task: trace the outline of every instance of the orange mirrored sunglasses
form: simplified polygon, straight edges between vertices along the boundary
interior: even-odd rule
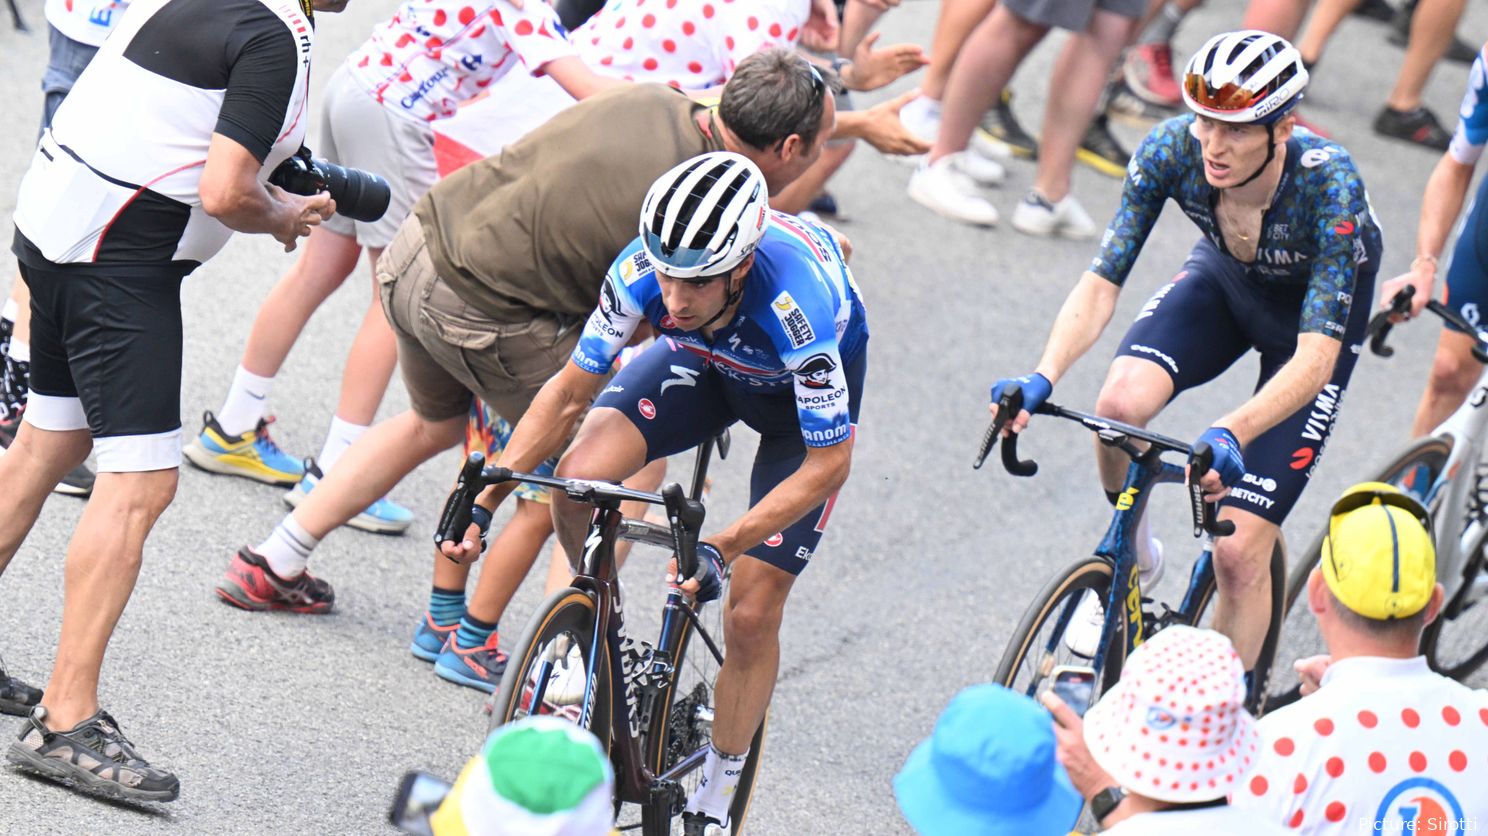
[[[1202,107],[1218,111],[1243,111],[1259,99],[1264,98],[1264,93],[1255,92],[1233,83],[1226,84],[1217,89],[1210,88],[1200,73],[1186,73],[1184,80],[1185,89],[1191,99]]]

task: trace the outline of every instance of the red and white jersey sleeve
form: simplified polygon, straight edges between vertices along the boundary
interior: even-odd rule
[[[1317,693],[1265,716],[1258,725],[1266,742],[1257,767],[1245,785],[1234,793],[1230,805],[1257,813],[1266,820],[1305,834],[1467,834],[1488,820],[1488,691],[1474,690],[1430,671],[1423,656],[1404,660],[1359,656],[1332,664]]]
[[[413,0],[404,3],[391,19],[377,26],[367,41],[347,59],[354,76],[381,104],[408,118],[428,122],[452,116],[460,103],[469,99],[518,66],[537,76],[550,61],[576,54],[553,10],[546,2],[528,0],[521,11],[503,0]]]
[[[129,0],[46,0],[44,14],[51,26],[70,39],[89,46],[98,47],[113,29],[129,5]]]
[[[688,89],[705,89],[723,84],[741,60],[766,47],[793,47],[810,12],[810,0],[612,0],[573,34],[573,41],[586,63],[600,72],[629,80],[661,82]]]

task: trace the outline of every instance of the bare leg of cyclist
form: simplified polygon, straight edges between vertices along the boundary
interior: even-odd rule
[[[1430,433],[1462,405],[1473,386],[1483,373],[1483,366],[1472,357],[1471,350],[1475,343],[1474,338],[1464,333],[1442,329],[1430,376],[1412,426],[1412,437],[1421,437]]]
[[[1220,518],[1234,521],[1236,529],[1234,534],[1215,540],[1214,561],[1217,583],[1213,627],[1231,639],[1247,670],[1252,670],[1256,663],[1269,625],[1271,601],[1270,559],[1280,530],[1277,525],[1249,512],[1234,508],[1225,508]]]
[[[1173,395],[1173,382],[1162,367],[1151,361],[1123,355],[1112,362],[1097,402],[1096,413],[1101,416],[1143,428],[1160,412]],[[1097,441],[1096,448],[1098,467],[1103,489],[1113,494],[1122,489],[1130,460],[1123,451],[1105,446]]]

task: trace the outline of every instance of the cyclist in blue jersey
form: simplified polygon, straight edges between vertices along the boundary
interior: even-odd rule
[[[1098,401],[1099,414],[1143,426],[1177,395],[1216,377],[1252,348],[1260,352],[1260,373],[1254,396],[1218,419],[1198,438],[1215,449],[1214,468],[1200,479],[1211,500],[1224,498],[1221,516],[1235,522],[1236,532],[1214,544],[1218,590],[1215,626],[1231,638],[1249,668],[1255,662],[1268,625],[1270,605],[1269,559],[1282,522],[1305,486],[1324,448],[1365,331],[1382,241],[1356,166],[1342,146],[1295,127],[1294,110],[1309,80],[1295,47],[1276,35],[1248,30],[1216,35],[1187,64],[1183,94],[1191,114],[1167,120],[1147,135],[1128,168],[1122,200],[1095,259],[1064,303],[1036,371],[1020,379],[1028,411],[1046,400],[1054,383],[1094,344],[1112,317],[1118,293],[1166,200],[1172,199],[1203,233],[1179,273],[1150,298],[1121,342]],[[1073,651],[1092,655],[1100,633],[1101,605],[1089,595],[1069,641]],[[1119,451],[1098,447],[1101,480],[1114,503],[1129,463]],[[1162,566],[1160,546],[1143,526],[1136,538],[1144,585],[1154,582]],[[1021,431],[1029,421],[1026,410],[1011,422],[1010,432]],[[1011,378],[993,386],[994,405]]]
[[[1426,184],[1418,229],[1415,257],[1407,274],[1385,282],[1381,288],[1381,301],[1386,301],[1407,284],[1415,286],[1410,316],[1418,315],[1432,295],[1440,259],[1466,198],[1474,170],[1488,140],[1488,71],[1485,67],[1486,45],[1472,65],[1454,136]],[[1473,325],[1482,325],[1488,302],[1488,190],[1488,180],[1483,180],[1456,241],[1448,267],[1444,301]],[[1432,431],[1463,403],[1472,387],[1481,375],[1484,367],[1471,356],[1476,338],[1447,325],[1441,334],[1428,383],[1413,423],[1412,436],[1422,436]]]
[[[739,420],[760,433],[748,512],[699,546],[699,572],[676,581],[704,602],[719,597],[725,565],[732,568],[731,592],[725,606],[726,658],[718,677],[713,738],[699,788],[688,801],[684,819],[687,834],[727,833],[729,803],[750,743],[770,701],[779,661],[778,631],[789,590],[817,547],[837,491],[847,478],[867,362],[868,333],[863,305],[836,236],[812,223],[768,210],[764,177],[745,156],[714,151],[686,161],[657,179],[641,207],[641,235],[621,252],[609,269],[599,300],[567,365],[540,390],[498,463],[517,470],[527,470],[561,449],[578,418],[598,395],[558,468],[559,477],[623,480],[653,460],[692,448]],[[554,494],[555,527],[569,555],[580,555],[590,509]],[[608,380],[613,360],[644,323],[657,332],[657,343]],[[461,543],[442,543],[445,556],[468,561],[479,555],[479,521]],[[493,510],[512,488],[492,486],[478,500],[479,507]]]

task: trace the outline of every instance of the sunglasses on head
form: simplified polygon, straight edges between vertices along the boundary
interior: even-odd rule
[[[1211,87],[1200,73],[1187,73],[1184,78],[1185,89],[1191,99],[1206,109],[1223,112],[1242,112],[1273,91],[1257,92],[1233,83],[1226,84],[1216,89]]]

